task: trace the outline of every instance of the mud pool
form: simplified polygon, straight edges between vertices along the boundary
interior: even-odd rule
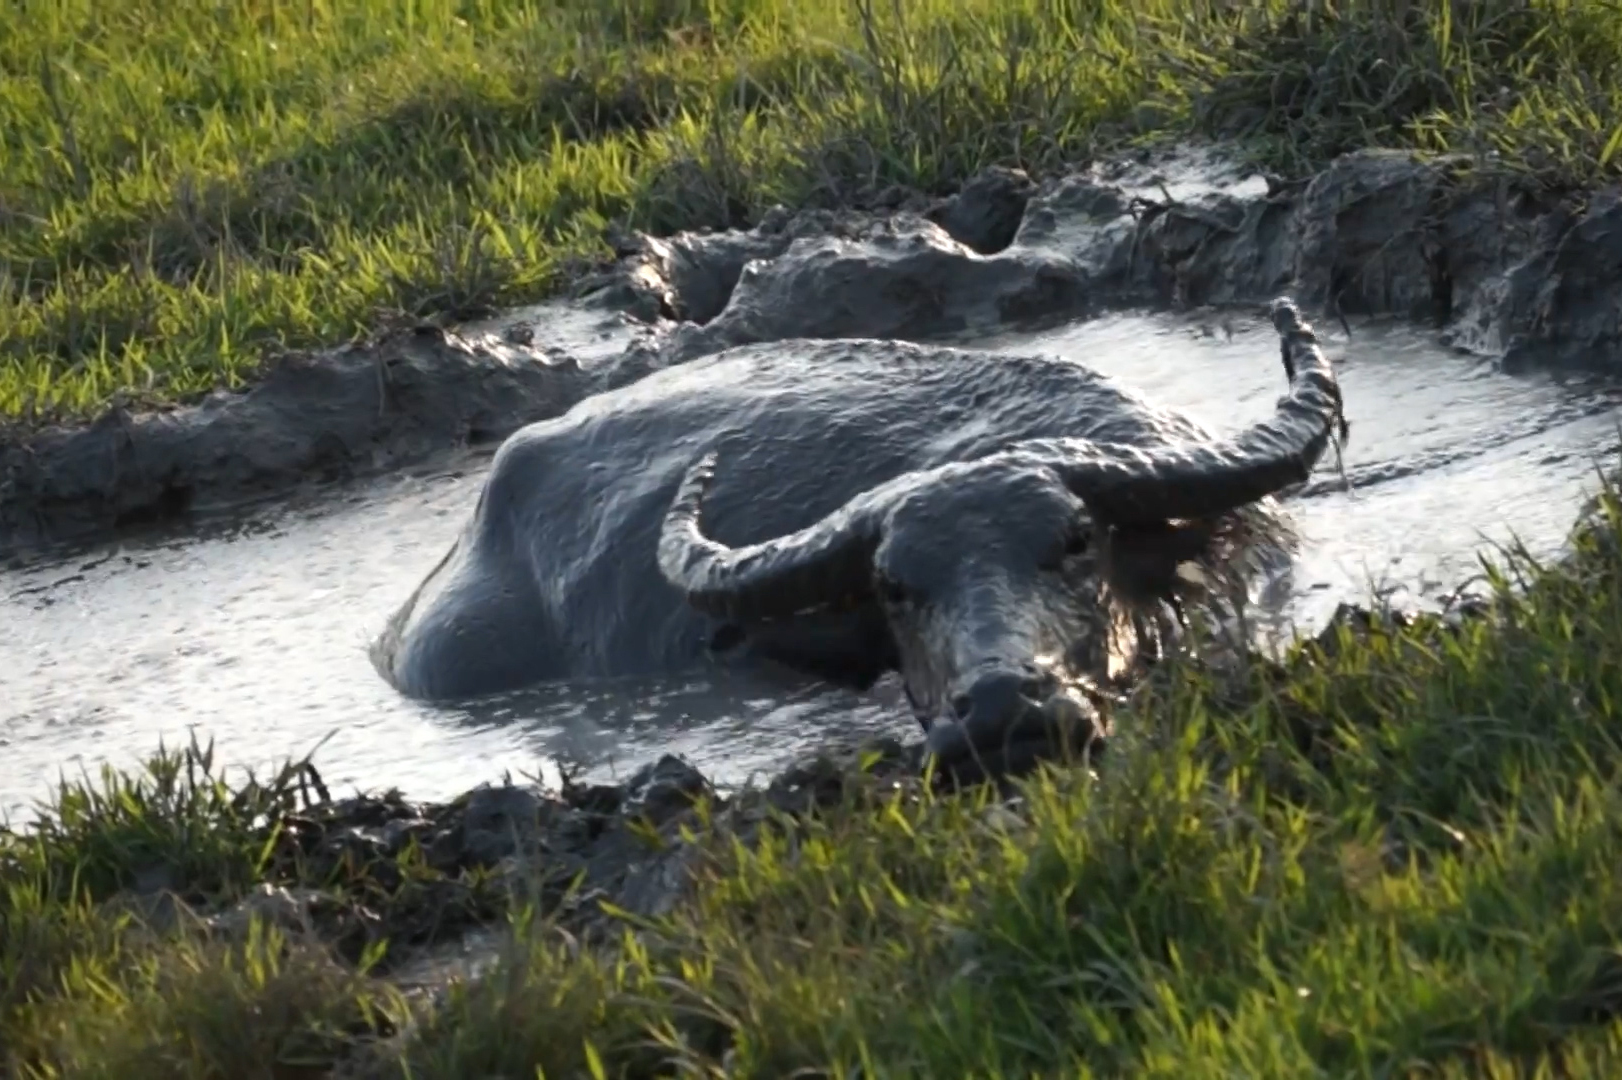
[[[464,708],[431,707],[401,699],[372,671],[364,646],[390,612],[437,561],[477,499],[486,452],[348,490],[334,501],[286,505],[204,533],[140,540],[0,574],[0,814],[21,818],[62,772],[133,763],[158,744],[211,739],[226,762],[264,766],[327,741],[316,759],[333,790],[395,785],[420,798],[445,798],[503,773],[541,772],[560,757],[594,775],[626,774],[657,753],[678,752],[721,783],[744,780],[835,734],[916,733],[889,680],[864,697],[807,686],[787,692],[742,679],[548,689]],[[1356,325],[1352,341],[1320,322],[1339,369],[1353,431],[1344,462],[1353,491],[1343,489],[1330,455],[1304,497],[1291,501],[1305,540],[1292,577],[1273,590],[1274,623],[1312,628],[1342,600],[1367,601],[1373,589],[1394,590],[1398,602],[1423,603],[1478,572],[1477,552],[1516,536],[1537,554],[1556,551],[1617,437],[1617,392],[1601,384],[1539,375],[1507,376],[1403,327]],[[1224,431],[1266,415],[1283,389],[1271,327],[1208,312],[1196,317],[1117,315],[1047,331],[976,339],[980,348],[1051,351],[1100,368]]]

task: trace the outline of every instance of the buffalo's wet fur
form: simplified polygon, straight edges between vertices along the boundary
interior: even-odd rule
[[[460,544],[459,540],[452,543],[438,561],[411,592],[392,616],[388,619],[380,633],[368,644],[367,654],[375,671],[386,680],[392,680],[394,665],[402,644],[402,633],[423,594],[456,555]]]
[[[1245,586],[1261,562],[1286,555],[1290,531],[1272,495],[1306,479],[1328,442],[1341,405],[1332,369],[1292,302],[1277,300],[1270,311],[1293,376],[1273,415],[1224,438],[1076,363],[1052,357],[1010,356],[884,340],[792,340],[739,347],[663,370],[514,434],[498,452],[475,512],[453,549],[392,618],[372,651],[380,672],[417,698],[468,699],[547,681],[680,672],[716,662],[767,662],[860,688],[896,669],[938,759],[974,758],[993,743],[1046,746],[1059,736],[1087,745],[1102,729],[1095,688],[1160,653],[1189,602],[1219,602]]]
[[[1131,674],[1174,637],[1166,610],[1186,625],[1186,604],[1229,601],[1246,588],[1264,551],[1277,554],[1293,539],[1271,499],[1273,492],[1306,480],[1343,418],[1341,395],[1331,367],[1293,302],[1280,298],[1270,307],[1290,388],[1271,417],[1225,440],[1188,432],[1179,440],[1121,439],[1101,430],[1055,438],[1013,440],[997,453],[904,473],[858,494],[814,524],[740,548],[711,540],[702,527],[705,496],[719,469],[720,453],[709,449],[690,466],[675,493],[660,534],[660,571],[701,612],[740,622],[792,618],[828,605],[867,601],[882,610],[910,704],[927,730],[935,757],[962,760],[970,774],[1001,771],[1057,738],[1086,746],[1104,731],[1095,686]]]

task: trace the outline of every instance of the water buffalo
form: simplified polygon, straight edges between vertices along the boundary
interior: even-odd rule
[[[1289,300],[1271,306],[1290,387],[1269,419],[1225,439],[1074,362],[877,340],[807,340],[743,346],[656,373],[517,432],[498,450],[472,519],[450,551],[391,619],[372,649],[379,671],[407,696],[458,700],[555,680],[673,672],[715,662],[770,662],[860,688],[895,669],[941,763],[998,769],[1070,725],[1090,726],[1094,713],[1083,690],[1170,630],[1167,603],[1203,599],[1198,579],[1243,577],[1251,554],[1286,550],[1289,527],[1270,495],[1307,478],[1341,417],[1339,387],[1312,331]]]

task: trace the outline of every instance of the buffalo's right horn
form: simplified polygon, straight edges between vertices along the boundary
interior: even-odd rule
[[[1097,516],[1111,524],[1128,525],[1211,517],[1244,506],[1307,479],[1343,418],[1341,393],[1332,367],[1319,346],[1317,336],[1290,299],[1273,300],[1269,313],[1279,334],[1289,390],[1271,417],[1226,440],[1194,441],[1171,448],[1147,449],[1080,439],[1039,440],[1021,445],[1018,451],[1042,459]]]
[[[698,610],[727,619],[752,619],[785,616],[804,609],[862,595],[870,589],[870,557],[879,540],[879,507],[885,500],[879,489],[860,495],[816,523],[800,531],[762,543],[734,549],[704,536],[701,524],[702,499],[713,476],[716,456],[712,451],[688,468],[663,524],[658,551],[660,571]]]

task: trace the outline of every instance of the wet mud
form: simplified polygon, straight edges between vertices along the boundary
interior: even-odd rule
[[[447,802],[421,802],[390,788],[335,798],[309,763],[286,768],[263,824],[265,859],[262,882],[235,901],[198,891],[170,865],[144,865],[111,904],[165,933],[188,921],[214,937],[242,938],[255,920],[322,941],[352,963],[386,945],[375,972],[410,989],[441,989],[450,977],[476,975],[508,913],[527,906],[582,943],[605,943],[639,920],[667,916],[681,904],[717,849],[714,836],[753,844],[766,829],[788,827],[832,806],[920,791],[919,752],[889,738],[829,747],[798,760],[765,784],[726,792],[680,756],[662,755],[621,783],[485,784]]]
[[[634,310],[667,312],[682,320],[658,345],[657,363],[674,363],[748,342],[804,337],[927,337],[1129,306],[1192,307],[1259,304],[1287,292],[1313,316],[1389,315],[1433,326],[1445,343],[1520,370],[1532,366],[1612,372],[1621,358],[1622,195],[1608,190],[1556,203],[1516,189],[1508,178],[1474,175],[1461,158],[1425,160],[1401,151],[1369,151],[1345,156],[1308,181],[1290,185],[1237,168],[1213,153],[1109,162],[1042,185],[1011,180],[1007,170],[987,171],[937,208],[868,219],[778,215],[750,231],[638,240],[603,293]]]
[[[368,341],[318,353],[293,353],[274,360],[247,390],[217,390],[199,403],[163,410],[134,411],[116,406],[85,427],[0,431],[0,554],[65,541],[93,538],[245,506],[259,500],[287,496],[303,486],[389,472],[451,449],[494,444],[532,419],[561,413],[600,388],[606,373],[589,357],[532,343],[532,331],[516,326],[505,335],[466,337],[429,324],[390,331]],[[627,319],[604,316],[599,336],[618,344],[637,332]]]
[[[251,388],[160,413],[114,409],[88,427],[0,433],[0,553],[269,497],[309,482],[386,471],[452,447],[498,440],[526,423],[560,414],[587,395],[732,346],[792,338],[877,337],[924,339],[1076,318],[1118,308],[1249,305],[1292,294],[1313,318],[1383,314],[1427,323],[1449,344],[1518,370],[1534,366],[1612,372],[1622,352],[1622,194],[1610,190],[1557,200],[1520,190],[1505,176],[1484,176],[1463,160],[1376,150],[1347,155],[1305,182],[1289,183],[1242,171],[1211,150],[1109,161],[1040,184],[1011,169],[986,170],[945,201],[899,193],[888,213],[770,211],[754,229],[666,237],[616,236],[614,264],[575,283],[578,304],[616,326],[613,349],[592,360],[546,347],[546,323],[507,335],[460,336],[424,326],[330,352],[296,354],[274,362]]]

